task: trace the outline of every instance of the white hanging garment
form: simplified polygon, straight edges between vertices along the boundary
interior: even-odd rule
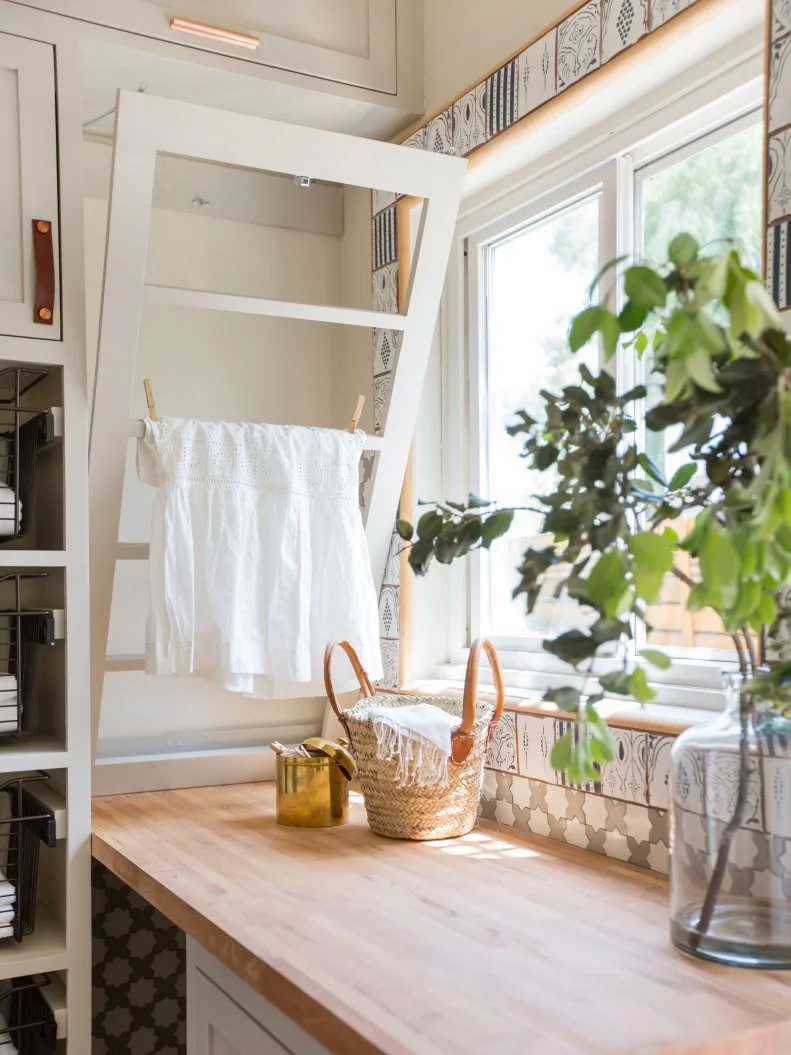
[[[363,433],[296,426],[240,423],[213,423],[169,418],[145,421],[145,434],[138,444],[138,477],[157,488],[149,556],[150,613],[147,626],[146,671],[152,674],[197,674],[228,690],[268,699],[323,695],[323,653],[329,640],[343,638],[353,643],[373,680],[382,676],[377,599],[358,499],[359,462],[365,438]],[[353,677],[344,688],[355,688]]]

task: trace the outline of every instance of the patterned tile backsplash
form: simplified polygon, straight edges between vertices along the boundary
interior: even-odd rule
[[[675,737],[631,729],[612,729],[616,744],[616,759],[603,768],[601,779],[582,788],[570,785],[564,775],[551,768],[550,755],[555,741],[574,725],[571,721],[546,715],[506,710],[495,732],[488,750],[481,815],[502,823],[661,872],[668,870],[667,810],[669,805],[670,750]],[[689,800],[703,808],[703,777],[699,775],[697,784],[689,782]]]
[[[93,1055],[186,1055],[186,960],[184,936],[181,931],[97,861],[92,866],[93,954]]]

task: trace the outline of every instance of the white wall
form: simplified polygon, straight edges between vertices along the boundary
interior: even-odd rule
[[[479,79],[516,49],[543,30],[576,4],[562,0],[428,0],[424,6],[424,85],[426,113],[432,112],[457,95],[466,87]]]
[[[351,333],[331,325],[149,305],[144,313],[131,417],[147,414],[141,378],[150,376],[159,412],[164,415],[344,427],[351,415],[356,392],[372,392],[370,330]],[[360,242],[360,211],[370,205],[350,195],[351,232],[340,237],[248,223],[189,212],[155,209],[152,214],[147,280],[154,283],[331,304],[360,302],[370,294],[370,268],[367,251]],[[133,672],[107,674],[101,716],[99,755],[116,757],[176,750],[258,745],[274,738],[295,740],[320,729],[325,700],[255,701],[221,691],[196,679],[156,678]],[[147,604],[146,562],[127,561],[117,564],[108,650],[110,656],[142,655]],[[106,228],[107,201],[92,196],[85,201],[86,273],[90,375],[94,371]],[[154,491],[136,481],[133,440],[129,442],[120,541],[147,542]]]

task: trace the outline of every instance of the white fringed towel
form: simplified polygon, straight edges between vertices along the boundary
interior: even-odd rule
[[[395,760],[398,764],[396,779],[400,786],[414,785],[421,787],[446,786],[448,779],[448,761],[451,751],[453,730],[460,725],[460,718],[430,704],[418,704],[399,707],[373,707],[369,712],[377,742],[377,759],[386,761]]]

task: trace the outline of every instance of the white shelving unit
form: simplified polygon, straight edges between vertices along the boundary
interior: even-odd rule
[[[57,448],[39,460],[38,496],[50,487],[53,498],[52,519],[37,515],[38,534],[19,543],[0,545],[0,573],[28,570],[49,572],[48,585],[35,587],[37,608],[47,589],[54,599],[44,603],[64,610],[58,619],[58,652],[50,661],[47,678],[39,678],[39,709],[48,715],[40,733],[14,741],[0,740],[0,783],[11,775],[42,769],[52,774],[52,785],[40,794],[55,812],[58,843],[55,849],[40,848],[39,899],[34,932],[21,941],[0,940],[0,980],[45,972],[54,978],[47,997],[57,1016],[60,1055],[84,1055],[91,1050],[90,921],[90,722],[89,681],[87,436],[89,412],[86,374],[83,252],[81,128],[78,30],[69,21],[14,3],[0,0],[0,133],[0,360],[5,367],[23,364],[46,368],[56,377],[62,403]],[[33,218],[51,220],[55,253],[55,296],[52,326],[34,324],[35,296],[31,231]]]

